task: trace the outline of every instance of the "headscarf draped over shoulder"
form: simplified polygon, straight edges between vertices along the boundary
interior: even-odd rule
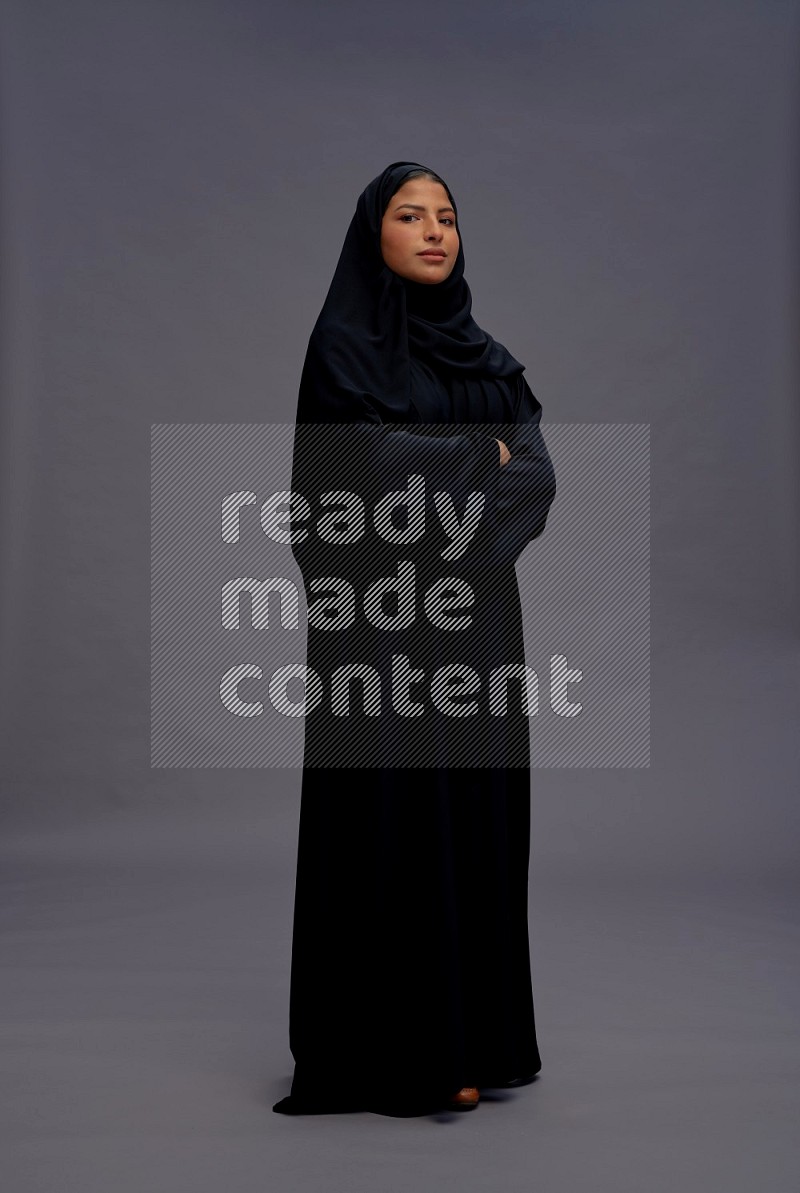
[[[429,169],[414,162],[394,162],[373,179],[359,197],[325,302],[312,331],[303,367],[298,404],[297,422],[333,423],[405,421],[410,407],[410,355],[421,356],[433,367],[468,375],[511,378],[525,369],[504,347],[478,326],[471,314],[472,297],[464,275],[463,237],[459,226],[459,249],[453,269],[445,281],[428,285],[401,278],[384,263],[380,246],[382,218],[392,196],[413,171]],[[449,198],[457,217],[456,202],[446,186]]]

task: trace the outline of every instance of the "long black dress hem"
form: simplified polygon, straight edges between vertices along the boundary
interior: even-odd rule
[[[420,1117],[441,1112],[448,1109],[448,1102],[463,1086],[449,1089],[440,1096],[427,1095],[423,1098],[414,1100],[407,1098],[395,1100],[385,1097],[351,1096],[334,1093],[313,1098],[288,1095],[272,1106],[274,1112],[292,1116],[326,1114],[369,1112],[394,1117]],[[540,1066],[533,1071],[509,1078],[503,1078],[497,1075],[489,1075],[475,1082],[478,1089],[506,1089],[517,1088],[532,1083],[541,1071]],[[334,1079],[331,1085],[338,1085]]]

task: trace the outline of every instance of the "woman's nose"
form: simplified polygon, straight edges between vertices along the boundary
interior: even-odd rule
[[[432,222],[425,228],[425,238],[431,240],[438,240],[442,238],[443,231],[437,220]]]

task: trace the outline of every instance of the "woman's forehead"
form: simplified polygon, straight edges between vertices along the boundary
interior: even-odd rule
[[[454,201],[446,186],[431,178],[409,178],[402,182],[386,201],[385,211],[393,210],[405,204],[438,210],[455,211]]]
[[[428,178],[416,177],[404,181],[395,191],[389,200],[388,205],[396,207],[406,201],[411,204],[420,204],[433,206],[444,209],[454,210],[451,199],[446,188],[439,182]]]

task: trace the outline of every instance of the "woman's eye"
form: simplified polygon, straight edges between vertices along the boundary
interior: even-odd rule
[[[405,212],[398,217],[399,222],[407,222],[417,221],[421,218],[414,213]],[[455,227],[455,220],[451,217],[441,217],[439,222],[447,226]]]

